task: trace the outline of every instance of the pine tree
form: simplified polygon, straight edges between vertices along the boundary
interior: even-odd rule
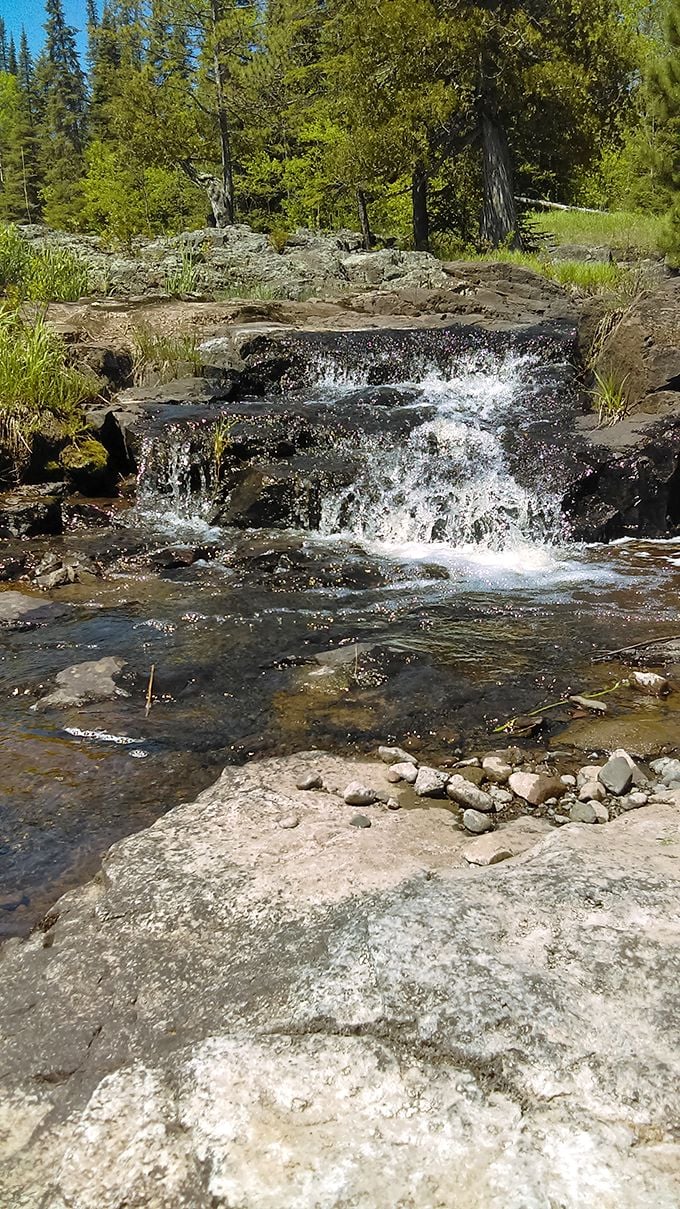
[[[37,145],[35,133],[31,121],[26,96],[17,77],[11,73],[0,73],[0,161],[2,168],[0,180],[0,216],[4,221],[37,222],[40,216],[38,189]]]
[[[18,64],[16,48],[13,36],[11,36],[9,42],[7,61],[7,69],[10,74],[17,75],[18,73]]]
[[[30,122],[34,127],[37,115],[36,110],[35,79],[33,60],[29,49],[26,30],[22,27],[18,64],[18,78],[21,90],[25,98]]]
[[[665,24],[665,33],[667,52],[650,70],[649,88],[653,111],[659,124],[659,135],[654,157],[654,166],[660,182],[669,192],[671,203],[667,216],[663,240],[663,248],[672,267],[680,267],[680,0],[672,0]]]
[[[44,172],[43,196],[46,221],[56,227],[72,228],[78,224],[82,207],[81,187],[84,170],[84,153],[87,96],[85,77],[77,52],[75,30],[66,24],[62,0],[46,0],[46,38],[45,47],[36,68],[37,83],[41,106],[41,149]]]
[[[4,20],[0,17],[0,72],[8,72],[9,68],[9,52],[6,26]]]

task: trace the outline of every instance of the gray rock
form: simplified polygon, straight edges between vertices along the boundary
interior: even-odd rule
[[[346,804],[357,807],[373,805],[378,799],[378,795],[376,791],[362,783],[356,781],[350,783],[345,789],[343,793],[343,797]]]
[[[450,778],[446,787],[447,796],[461,807],[468,807],[476,811],[487,813],[494,810],[495,799],[489,794],[467,781],[464,777],[455,775]]]
[[[40,710],[52,707],[80,707],[87,703],[109,699],[118,696],[129,697],[129,692],[117,686],[114,679],[126,665],[126,661],[118,657],[104,657],[101,659],[70,666],[56,675],[57,688],[34,704],[31,709]]]
[[[361,814],[354,814],[350,820],[349,825],[356,828],[363,829],[370,828],[372,824],[370,819],[366,816]]]
[[[597,802],[592,801],[587,801],[583,802],[578,802],[573,805],[570,810],[570,821],[575,822],[593,824],[598,821],[598,817],[596,809]]]
[[[65,607],[44,600],[39,597],[14,591],[1,591],[0,596],[0,628],[11,630],[16,629],[30,629],[46,623],[64,615]]]
[[[382,762],[390,765],[403,763],[410,764],[417,766],[418,760],[408,752],[399,747],[394,747],[380,746],[378,749],[378,755]]]
[[[633,782],[633,770],[627,760],[622,756],[612,756],[603,767],[599,773],[599,779],[607,791],[617,796],[621,796],[627,793]]]
[[[323,787],[323,779],[321,775],[317,773],[310,773],[299,778],[296,782],[296,788],[300,790],[307,791],[319,789]]]
[[[569,702],[589,712],[603,715],[608,712],[608,708],[607,704],[599,700],[577,695],[569,696]]]
[[[3,949],[0,1003],[2,1157],[0,1161],[0,1206],[16,1209],[204,1209],[405,1205],[457,1209],[591,1209],[678,1209],[680,1186],[680,1148],[669,1125],[676,1119],[680,1059],[671,1021],[680,1013],[680,848],[675,807],[625,814],[604,828],[556,827],[520,859],[479,871],[463,861],[468,838],[434,818],[437,809],[382,816],[381,827],[353,844],[336,801],[322,798],[326,833],[309,827],[271,837],[271,787],[299,775],[299,759],[263,761],[227,770],[216,786],[110,850],[100,878],[62,898],[41,931]],[[423,875],[422,835],[453,845],[447,853],[429,846]],[[413,837],[407,861],[408,825],[434,829]]]
[[[415,792],[418,796],[433,797],[443,797],[449,778],[448,774],[442,772],[434,768],[420,765],[414,785]]]
[[[482,761],[482,768],[489,780],[499,784],[503,784],[507,782],[513,770],[512,765],[500,756],[493,754],[488,754]]]
[[[621,798],[619,804],[623,810],[630,810],[639,808],[645,806],[648,801],[648,794],[639,791],[635,791]]]
[[[463,825],[466,830],[474,834],[482,834],[493,829],[493,820],[489,814],[480,812],[472,808],[468,808],[463,811],[462,819]]]
[[[663,784],[670,786],[671,782],[680,780],[680,760],[676,759],[670,759],[664,762],[664,766],[661,772],[661,777]]]
[[[596,821],[599,823],[607,823],[609,820],[609,812],[606,806],[599,802],[595,801],[591,801],[589,804],[593,807],[596,817]]]

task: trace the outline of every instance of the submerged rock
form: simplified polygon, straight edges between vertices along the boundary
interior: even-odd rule
[[[42,710],[51,707],[81,706],[88,702],[100,701],[119,696],[128,697],[130,693],[116,685],[114,677],[118,675],[126,665],[126,661],[118,657],[105,657],[98,660],[88,661],[68,667],[56,675],[57,688],[37,702],[32,708]]]

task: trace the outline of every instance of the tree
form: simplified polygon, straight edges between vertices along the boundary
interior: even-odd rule
[[[41,152],[44,174],[43,195],[46,221],[55,226],[67,228],[77,226],[82,206],[81,183],[83,174],[87,105],[86,82],[76,48],[75,30],[65,22],[62,0],[46,0],[46,43],[36,68],[36,79],[41,111]]]
[[[661,133],[654,155],[655,166],[661,182],[668,190],[671,201],[667,215],[662,247],[673,266],[680,267],[680,0],[671,0],[665,24],[666,52],[651,68],[649,76],[649,86],[653,111],[659,122]]]
[[[39,216],[37,153],[35,134],[30,119],[27,100],[16,75],[4,71],[0,76],[0,218],[5,221],[36,222]]]

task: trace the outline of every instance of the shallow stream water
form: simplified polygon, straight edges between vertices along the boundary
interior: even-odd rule
[[[441,363],[384,368],[376,386],[375,368],[320,360],[265,409],[300,417],[325,436],[305,455],[322,477],[299,475],[279,515],[255,526],[219,523],[215,432],[225,416],[198,408],[167,410],[150,428],[141,457],[138,502],[112,537],[128,555],[94,585],[73,585],[52,594],[63,610],[47,624],[4,634],[0,673],[0,936],[27,931],[62,890],[92,872],[106,846],[209,785],[227,763],[257,755],[318,746],[349,751],[373,748],[377,740],[408,741],[439,759],[453,759],[458,750],[500,743],[488,735],[506,719],[574,692],[603,690],[626,672],[616,661],[592,663],[592,654],[679,631],[680,542],[630,542],[585,548],[569,542],[551,472],[550,449],[562,411],[573,404],[570,368],[526,353],[481,353]],[[130,695],[76,709],[33,709],[61,669],[107,654],[127,660],[118,684]],[[675,732],[675,706],[633,702],[623,689],[610,700],[622,728],[631,713],[666,736]],[[202,550],[191,566],[156,570],[138,552],[185,545]],[[110,535],[84,532],[49,541],[50,548],[97,554]],[[154,702],[147,717],[145,702],[151,665],[154,669]]]

